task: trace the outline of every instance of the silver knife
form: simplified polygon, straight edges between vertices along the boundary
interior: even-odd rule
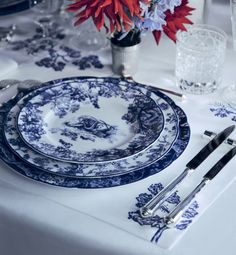
[[[166,222],[167,227],[171,227],[172,226],[177,222],[187,206],[192,200],[200,191],[203,187],[209,183],[223,168],[236,154],[236,146],[233,148],[228,152],[210,169],[204,176],[202,180],[192,192],[181,202],[180,202],[168,216],[164,218],[165,224]]]
[[[165,199],[170,195],[172,191],[186,176],[197,168],[215,149],[232,133],[235,128],[235,124],[227,128],[215,136],[207,145],[203,147],[197,155],[191,160],[187,163],[185,170],[170,183],[159,193],[155,196],[145,205],[141,208],[140,209],[140,213],[142,217],[151,217]]]

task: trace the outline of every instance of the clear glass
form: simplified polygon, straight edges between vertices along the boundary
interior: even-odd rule
[[[106,33],[105,34],[105,29],[101,29],[101,31],[98,31],[92,19],[90,18],[78,26],[74,27],[75,19],[75,15],[77,14],[70,12],[66,11],[66,9],[71,2],[71,0],[64,0],[64,3],[60,11],[59,18],[59,24],[67,30],[67,34],[71,35],[70,36],[69,45],[74,48],[79,50],[93,53],[107,48],[109,44]]]
[[[197,94],[205,94],[214,92],[218,87],[222,81],[223,68],[225,57],[225,53],[227,38],[225,32],[216,27],[207,25],[193,25],[188,27],[188,31],[180,31],[177,33],[176,52],[176,67],[175,72],[177,85],[183,90],[188,93]]]
[[[49,30],[57,25],[55,21],[55,16],[60,13],[60,10],[63,3],[63,0],[43,0],[39,2],[41,3],[35,4],[38,0],[30,0],[30,5],[31,3],[32,10],[38,17],[36,17],[36,21],[35,22],[42,28],[43,32],[43,36],[46,37],[49,35]]]
[[[92,52],[97,52],[97,51],[105,49],[108,45],[108,40],[106,35],[103,31],[99,31],[97,30],[95,25],[92,20],[93,19],[89,19],[83,23],[78,27],[73,27],[72,30],[72,34],[73,34],[69,42],[72,47],[79,49],[83,51]]]
[[[0,47],[7,47],[8,43],[12,41],[16,35],[18,38],[22,36],[27,36],[31,34],[38,26],[36,23],[32,22],[33,21],[26,16],[28,15],[22,16],[21,14],[21,18],[15,23],[12,23],[12,19],[9,18],[4,20],[8,23],[5,24],[9,25],[6,28],[6,25],[0,27]],[[12,9],[14,10],[15,6],[13,5],[18,4],[23,1],[21,0],[9,0],[11,1],[3,0],[5,1],[0,1],[0,8],[4,8],[8,7],[12,5]],[[28,6],[30,7],[38,3],[39,0],[28,0]]]

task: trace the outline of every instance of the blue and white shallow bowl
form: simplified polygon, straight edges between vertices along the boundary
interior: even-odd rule
[[[75,79],[67,80],[61,80],[57,86],[50,87],[46,89],[38,91],[31,96],[21,110],[18,117],[18,128],[22,138],[32,149],[51,158],[63,161],[78,163],[91,163],[112,161],[134,155],[150,146],[159,136],[163,130],[165,120],[158,102],[153,100],[152,95],[148,95],[148,90],[142,89],[145,94],[133,87],[120,84],[114,84],[103,79],[87,79],[81,80]]]
[[[99,174],[99,169],[101,172],[103,168],[103,164],[101,164],[101,169],[97,168],[97,174],[96,172],[91,175],[83,174],[75,177],[58,175],[54,173],[45,171],[39,167],[32,168],[32,164],[30,164],[18,156],[18,153],[14,154],[7,144],[4,136],[3,126],[1,126],[0,133],[0,157],[3,160],[16,171],[21,174],[34,180],[58,186],[66,187],[89,188],[99,188],[110,187],[127,184],[132,182],[137,181],[159,172],[164,169],[182,154],[188,143],[190,135],[190,131],[186,116],[182,110],[173,103],[173,101],[161,93],[157,89],[149,87],[149,90],[166,99],[174,109],[174,111],[178,118],[178,130],[177,137],[166,152],[148,165],[135,167],[131,170],[113,174],[113,172],[107,172]],[[0,118],[6,121],[9,116],[9,112],[16,103],[16,100],[12,100],[2,107],[0,113]],[[121,80],[113,78],[104,78],[104,79],[114,83],[120,83]],[[65,163],[71,166],[71,170],[73,173],[73,165],[75,169],[80,164],[71,164]],[[48,85],[57,84],[58,81],[53,81],[44,85]],[[146,86],[134,83],[133,86],[137,86],[141,88]],[[142,157],[141,157],[136,163],[142,163]],[[26,152],[26,158],[29,157],[27,150]],[[38,161],[45,160],[42,158],[38,158]],[[20,142],[17,146],[21,147]],[[120,165],[115,164],[116,168]],[[159,151],[154,149],[155,153]],[[61,164],[65,164],[63,162],[59,162]],[[12,132],[17,131],[13,129]],[[108,165],[112,165],[109,162]],[[20,94],[18,98],[19,100]]]
[[[6,140],[9,145],[18,156],[29,163],[45,171],[71,177],[102,177],[123,174],[127,172],[135,171],[139,167],[143,167],[149,165],[164,155],[169,150],[176,139],[179,131],[178,117],[173,107],[176,107],[170,99],[166,97],[161,93],[160,94],[150,91],[148,92],[155,102],[159,104],[160,108],[164,117],[164,128],[157,140],[148,148],[145,151],[131,157],[114,162],[101,163],[97,164],[81,164],[62,162],[49,158],[30,149],[21,139],[17,131],[16,122],[16,118],[21,108],[29,98],[34,96],[47,88],[43,87],[27,95],[18,102],[8,113],[5,128],[5,133]],[[123,82],[119,82],[128,86],[134,86],[134,83]],[[136,90],[143,90],[142,86],[135,84]],[[53,85],[57,87],[57,83]],[[93,80],[95,79],[89,78]]]

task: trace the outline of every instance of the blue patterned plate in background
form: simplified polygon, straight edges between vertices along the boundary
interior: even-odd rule
[[[150,146],[160,135],[163,130],[164,124],[164,119],[163,112],[158,103],[151,96],[145,94],[130,86],[117,84],[101,79],[91,79],[75,80],[63,80],[56,86],[40,91],[34,96],[22,107],[18,117],[18,128],[21,135],[26,144],[36,151],[44,155],[58,160],[77,163],[86,163],[105,162],[112,161],[134,155]]]
[[[157,91],[153,93],[148,87],[144,87],[140,84],[135,84],[125,81],[120,81],[119,79],[111,78],[99,78],[99,80],[106,81],[128,87],[131,91],[133,87],[140,92],[146,92],[159,106],[164,117],[164,128],[157,140],[148,148],[143,152],[141,152],[134,156],[113,162],[94,164],[81,164],[62,162],[57,161],[40,154],[29,148],[22,140],[17,131],[16,122],[17,116],[21,109],[29,99],[44,91],[48,88],[47,86],[39,89],[27,95],[18,102],[8,113],[5,125],[5,133],[6,141],[15,153],[24,160],[32,165],[32,166],[40,168],[41,170],[66,176],[77,177],[102,177],[118,175],[130,172],[136,171],[138,168],[146,166],[156,161],[167,153],[176,139],[179,131],[179,121],[175,111],[176,106],[172,100],[163,94]],[[78,78],[71,78],[50,82],[46,85],[50,87],[59,85],[63,81],[69,81],[71,82],[81,80],[79,76]],[[93,81],[98,79],[90,78],[86,81]]]
[[[1,0],[0,3],[0,16],[3,15],[7,15],[16,13],[22,11],[26,10],[42,1],[43,0]]]

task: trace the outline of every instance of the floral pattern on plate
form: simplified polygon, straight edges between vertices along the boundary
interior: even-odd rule
[[[34,168],[16,155],[12,151],[6,143],[3,132],[3,126],[1,126],[0,131],[0,158],[15,171],[20,174],[33,180],[52,185],[61,187],[74,188],[105,188],[123,185],[138,181],[148,177],[159,172],[163,170],[167,167],[180,156],[185,149],[189,141],[190,134],[190,130],[187,121],[186,116],[182,110],[178,107],[176,107],[176,111],[179,117],[180,121],[179,123],[180,127],[177,140],[173,144],[170,150],[162,157],[154,163],[146,167],[142,167],[133,172],[128,172],[115,176],[91,178],[77,178],[61,176],[56,174],[45,172],[38,168]],[[7,112],[3,112],[6,111],[15,104],[12,101],[2,107],[0,113],[0,118],[5,120]]]
[[[126,86],[119,84],[114,84],[101,79],[89,79],[77,80],[76,78],[72,80],[62,80],[60,84],[40,91],[28,101],[22,108],[18,117],[18,128],[22,138],[32,149],[44,155],[58,160],[79,163],[91,163],[112,161],[134,155],[150,146],[160,135],[164,126],[164,119],[162,111],[157,101],[152,100],[157,96],[148,96],[130,86]]]
[[[49,158],[39,154],[30,149],[22,140],[19,135],[16,128],[16,117],[26,99],[27,102],[28,97],[33,96],[38,93],[35,91],[23,98],[9,111],[5,126],[5,132],[6,140],[9,145],[17,155],[27,162],[45,171],[71,177],[105,177],[113,175],[118,175],[137,170],[139,168],[149,165],[165,155],[172,146],[177,137],[180,128],[178,113],[176,116],[176,107],[172,100],[167,97],[163,94],[157,91],[155,93],[150,91],[147,93],[154,93],[153,98],[156,97],[156,100],[159,104],[163,112],[165,120],[165,126],[163,131],[155,142],[143,152],[137,154],[137,155],[118,161],[99,164],[80,164],[61,162]],[[126,84],[126,86],[134,86],[142,91],[142,85],[125,82],[112,78],[104,78],[114,83],[119,83]],[[46,84],[46,86],[58,85],[57,81],[53,81]],[[90,80],[94,80],[94,78],[89,78]],[[75,78],[78,80],[83,78]],[[62,80],[58,80],[59,84]],[[43,90],[46,88],[42,88],[39,90]],[[147,91],[146,86],[145,89]]]
[[[122,171],[118,174],[113,175],[109,169],[104,173],[107,175],[99,174],[99,170],[103,168],[102,163],[100,169],[97,169],[98,173],[94,172],[92,176],[83,176],[75,178],[73,177],[60,175],[50,172],[45,171],[39,167],[32,167],[33,165],[28,163],[17,155],[13,149],[6,143],[6,139],[4,133],[3,124],[0,127],[0,158],[14,170],[18,173],[31,179],[40,182],[57,186],[71,188],[103,188],[123,185],[144,179],[163,170],[179,157],[185,149],[189,141],[190,135],[190,130],[185,113],[177,106],[173,104],[177,116],[179,120],[178,125],[178,131],[177,137],[163,156],[159,157],[148,165],[142,167],[142,162],[144,155],[139,159],[140,166],[132,169],[132,168],[125,172]],[[0,114],[1,124],[6,121],[9,111],[16,105],[17,101],[23,97],[25,93],[21,92],[18,96],[1,107]],[[162,94],[164,98],[169,99],[155,88],[149,88],[157,93]],[[105,79],[113,80],[113,83],[122,81],[118,79],[106,78]],[[58,81],[52,81],[44,85],[57,84]],[[141,88],[146,86],[139,84],[130,84],[134,86],[138,85]],[[123,164],[125,168],[125,161]],[[71,170],[73,170],[72,165],[71,166]],[[119,165],[115,164],[118,168]],[[173,103],[172,100],[169,101]]]

